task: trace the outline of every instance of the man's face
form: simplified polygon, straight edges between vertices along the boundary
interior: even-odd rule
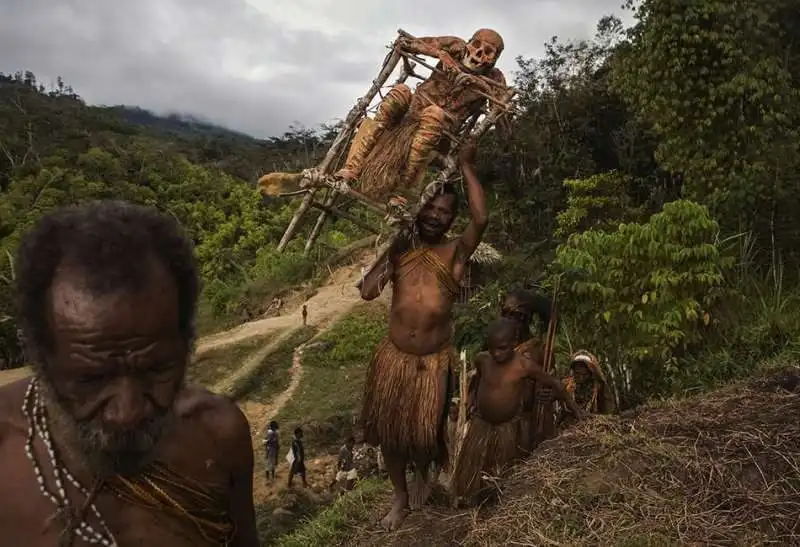
[[[450,409],[449,416],[451,421],[457,421],[458,419],[459,409],[457,404],[451,404]]]
[[[494,338],[493,336],[488,339],[489,353],[494,361],[499,364],[504,364],[512,360],[514,353],[515,342],[510,335],[507,336]]]
[[[438,195],[427,203],[420,211],[416,223],[422,241],[438,242],[448,231],[454,219],[454,204],[455,196],[451,194]]]
[[[79,268],[61,267],[55,277],[50,296],[50,321],[54,345],[44,374],[49,407],[55,427],[71,438],[79,452],[101,473],[133,474],[149,461],[166,428],[174,418],[173,403],[183,383],[189,349],[179,330],[178,298],[175,283],[164,267],[153,261],[150,279],[143,289],[134,294],[122,292],[96,297],[84,288]]]
[[[588,368],[586,364],[579,362],[575,362],[572,367],[573,378],[575,379],[576,384],[582,384],[592,379],[591,373]]]

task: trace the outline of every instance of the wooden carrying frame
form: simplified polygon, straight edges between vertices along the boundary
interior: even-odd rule
[[[360,131],[369,131],[371,120],[367,115],[369,107],[399,65],[403,66],[393,85],[405,82],[410,77],[425,80],[423,76],[418,75],[413,71],[417,64],[435,72],[439,69],[419,57],[403,50],[399,44],[399,38],[414,38],[400,28],[397,40],[390,46],[390,50],[376,79],[347,115],[339,132],[319,165],[303,171],[300,191],[282,194],[286,196],[305,194],[302,201],[286,229],[277,248],[279,252],[283,251],[294,236],[302,220],[311,207],[320,211],[315,224],[305,244],[306,253],[310,250],[320,233],[322,227],[330,215],[345,219],[368,232],[380,235],[381,229],[371,225],[338,207],[336,202],[342,196],[348,197],[384,218],[388,212],[386,206],[375,202],[332,176],[338,163]],[[516,88],[504,86],[505,91],[498,99],[485,94],[489,105],[480,115],[470,117],[462,126],[458,135],[448,135],[451,141],[449,153],[444,159],[444,167],[433,180],[434,189],[447,183],[458,173],[458,148],[467,137],[477,140],[484,134],[505,114],[510,114],[512,110],[512,101],[517,92]],[[413,226],[406,220],[385,245],[386,249],[396,237],[408,237]],[[502,85],[487,78],[482,78],[494,86]],[[411,216],[415,216],[419,208],[413,206]],[[379,262],[383,252],[379,255],[372,268]],[[318,200],[318,194],[324,190],[323,198]]]

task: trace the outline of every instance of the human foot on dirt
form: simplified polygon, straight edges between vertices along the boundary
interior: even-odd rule
[[[396,530],[406,517],[408,513],[408,496],[397,496],[390,511],[386,514],[380,522],[381,525],[385,530],[390,531]]]
[[[431,486],[428,480],[423,475],[417,474],[409,487],[409,504],[412,511],[420,510],[425,503],[426,503],[431,492]]]

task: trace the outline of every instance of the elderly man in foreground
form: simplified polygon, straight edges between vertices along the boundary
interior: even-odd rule
[[[85,545],[258,546],[252,494],[253,452],[249,426],[242,412],[229,400],[184,382],[193,344],[198,278],[192,247],[172,217],[122,202],[106,201],[60,210],[43,218],[22,240],[17,259],[19,317],[35,375],[0,388],[0,495],[0,535],[3,545],[46,546]]]

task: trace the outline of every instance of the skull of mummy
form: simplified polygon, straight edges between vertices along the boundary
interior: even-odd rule
[[[490,29],[479,29],[472,37],[466,45],[466,50],[463,61],[463,65],[470,71],[479,73],[484,72],[493,67],[497,61],[504,48],[503,39],[498,33]]]

